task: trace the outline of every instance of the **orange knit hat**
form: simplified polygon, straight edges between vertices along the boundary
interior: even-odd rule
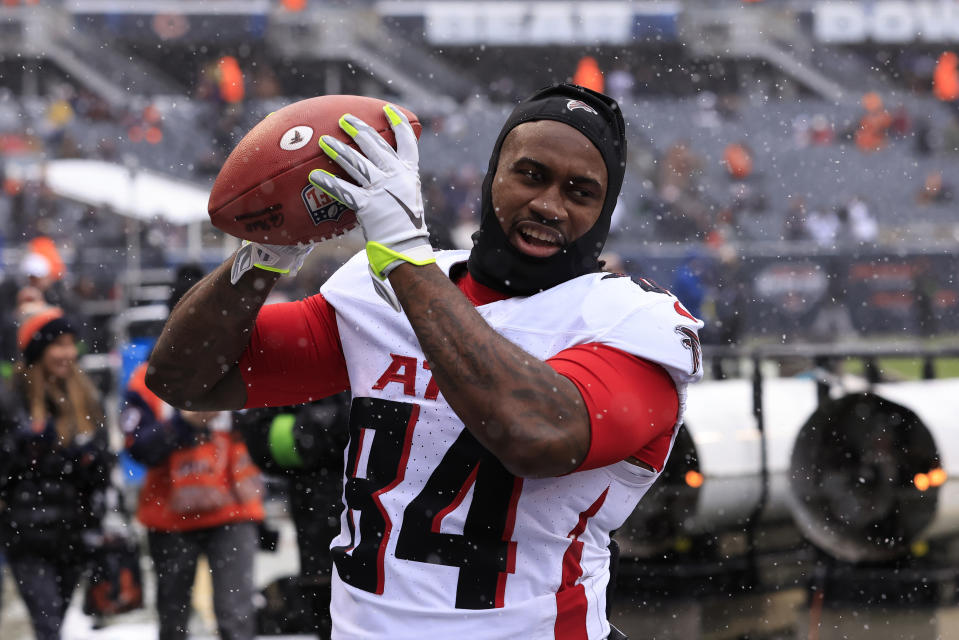
[[[61,335],[74,332],[70,324],[64,319],[62,310],[55,307],[48,307],[31,315],[24,319],[18,331],[18,346],[23,354],[24,360],[28,365],[36,361],[42,354],[46,347]]]

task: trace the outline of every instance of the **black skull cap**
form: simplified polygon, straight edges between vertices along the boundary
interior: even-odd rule
[[[531,295],[576,277],[599,270],[598,260],[608,235],[612,214],[624,179],[626,160],[625,122],[617,102],[604,94],[571,83],[561,83],[541,89],[516,106],[504,125],[495,143],[482,189],[482,206],[480,229],[474,236],[474,246],[468,262],[469,271],[473,278],[485,286],[510,295]],[[503,143],[510,132],[518,125],[536,120],[556,120],[577,129],[599,150],[607,169],[607,188],[602,211],[597,221],[590,230],[556,254],[547,258],[534,258],[522,253],[510,244],[493,209],[491,191]]]

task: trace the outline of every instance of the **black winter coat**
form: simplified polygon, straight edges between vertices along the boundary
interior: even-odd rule
[[[43,433],[33,433],[25,419],[18,425],[7,422],[8,429],[0,441],[0,543],[9,556],[28,555],[77,558],[85,557],[89,550],[85,540],[98,532],[105,509],[105,497],[114,457],[109,450],[106,431],[102,427],[91,437],[79,437],[66,447],[58,445],[52,420]],[[5,412],[17,409],[15,404],[6,406]]]

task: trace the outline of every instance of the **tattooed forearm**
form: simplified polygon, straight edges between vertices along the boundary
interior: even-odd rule
[[[473,435],[517,475],[532,476],[559,475],[575,469],[583,459],[589,446],[589,420],[581,395],[573,383],[539,360],[493,331],[451,281],[437,267],[415,267],[403,265],[390,275],[391,283],[417,336],[441,392]]]
[[[487,325],[467,303],[467,309],[450,308],[450,299],[435,295],[429,296],[426,291],[418,291],[411,294],[417,297],[424,293],[422,308],[418,307],[411,322],[417,332],[417,336],[431,365],[434,375],[447,380],[451,390],[458,390],[465,385],[487,390],[492,389],[495,381],[483,365],[488,356],[489,347],[480,339],[471,344],[464,344],[464,340],[456,338],[459,332],[469,335],[476,328],[475,320],[488,329]]]

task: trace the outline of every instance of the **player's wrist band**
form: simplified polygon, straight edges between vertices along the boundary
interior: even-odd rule
[[[378,278],[385,279],[391,271],[404,262],[410,263],[418,266],[422,266],[436,262],[433,251],[429,244],[419,244],[401,253],[378,242],[368,241],[366,245],[366,251],[371,269]]]
[[[290,268],[282,268],[274,267],[259,263],[254,263],[254,267],[267,271],[271,272],[285,275],[290,272]]]

